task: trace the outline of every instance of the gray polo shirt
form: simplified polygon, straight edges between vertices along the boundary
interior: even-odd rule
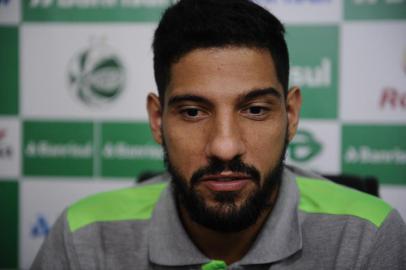
[[[56,222],[32,265],[32,269],[200,269],[208,270],[221,269],[344,269],[406,269],[406,226],[397,211],[378,198],[323,180],[312,174],[292,167],[285,167],[282,184],[275,207],[248,253],[240,261],[228,266],[214,258],[208,258],[197,249],[186,233],[179,218],[174,199],[168,181],[119,190],[95,195],[80,201],[67,209]]]

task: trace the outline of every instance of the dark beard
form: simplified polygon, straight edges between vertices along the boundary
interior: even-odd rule
[[[173,190],[178,206],[183,206],[193,221],[210,229],[221,232],[239,232],[255,224],[258,219],[264,211],[271,208],[270,199],[273,190],[278,189],[281,182],[284,164],[285,153],[288,142],[285,139],[285,143],[277,165],[266,177],[262,188],[260,182],[260,172],[254,167],[246,164],[242,162],[239,156],[230,161],[226,162],[213,158],[209,160],[209,165],[198,170],[191,176],[190,186],[187,185],[188,181],[184,179],[170,161],[165,144],[163,145],[164,149],[164,159],[166,167],[172,178],[172,184]],[[253,180],[257,188],[249,194],[244,203],[239,207],[236,206],[235,201],[239,192],[215,192],[214,197],[220,206],[214,207],[208,207],[205,202],[204,198],[196,191],[196,185],[203,176],[209,174],[218,174],[226,170],[243,173],[249,175]]]

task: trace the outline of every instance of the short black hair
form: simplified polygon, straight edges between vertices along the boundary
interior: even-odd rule
[[[250,0],[180,0],[165,11],[155,32],[153,44],[154,62],[154,74],[161,102],[163,103],[166,89],[170,81],[171,66],[182,57],[193,50],[201,48],[224,47],[230,46],[260,48],[269,50],[274,62],[278,79],[281,84],[286,95],[288,87],[289,73],[289,57],[286,42],[284,38],[285,30],[281,22],[268,11]]]

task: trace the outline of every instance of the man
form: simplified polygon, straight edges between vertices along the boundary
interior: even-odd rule
[[[384,202],[371,196],[339,186],[310,173],[284,165],[285,152],[297,129],[301,100],[300,90],[295,87],[288,90],[289,61],[282,24],[266,10],[247,0],[181,0],[166,11],[156,31],[154,41],[154,67],[159,96],[150,93],[147,102],[150,124],[155,140],[163,146],[169,175],[159,176],[143,186],[100,194],[83,200],[68,208],[58,220],[33,264],[33,269],[227,269],[329,269],[406,269],[406,227],[399,214]]]

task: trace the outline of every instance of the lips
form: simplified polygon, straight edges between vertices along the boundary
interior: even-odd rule
[[[208,175],[204,176],[201,180],[202,185],[213,191],[238,191],[242,189],[252,180],[251,176],[244,174],[240,174],[224,172],[224,173],[213,175]]]

